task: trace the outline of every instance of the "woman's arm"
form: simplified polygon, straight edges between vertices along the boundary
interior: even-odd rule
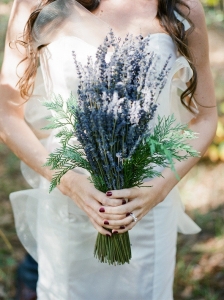
[[[5,46],[4,60],[0,77],[0,140],[4,142],[16,155],[35,171],[50,181],[54,172],[48,168],[43,166],[48,156],[48,152],[42,145],[24,120],[24,99],[21,98],[17,85],[19,78],[16,74],[17,67],[20,62],[25,56],[23,47],[19,47],[19,52],[16,48],[13,42],[13,48],[9,47],[9,43],[16,40],[22,36],[23,30],[26,23],[33,8],[33,1],[23,0],[15,0],[13,6],[9,22]],[[86,177],[71,171],[64,176],[63,183],[58,187],[65,195],[70,196],[79,207],[86,212],[96,229],[103,234],[111,234],[103,228],[103,216],[100,215],[99,210],[101,203],[106,206],[109,205],[113,206],[122,204],[122,200],[118,199],[110,199],[104,194],[95,189]],[[18,69],[19,74],[23,74],[26,67],[26,63],[22,63]],[[121,218],[122,216],[115,215],[115,219]]]
[[[198,81],[197,88],[194,97],[198,106],[199,112],[198,116],[191,121],[189,125],[191,130],[198,133],[198,138],[190,142],[193,148],[199,151],[201,157],[204,154],[214,137],[217,125],[217,111],[213,80],[210,67],[209,58],[209,49],[207,32],[203,8],[200,1],[193,1],[191,0],[187,3],[190,8],[190,18],[195,26],[194,31],[189,35],[188,44],[193,57],[194,63],[197,71]],[[186,161],[176,163],[176,170],[181,178],[186,175],[189,170],[195,165],[200,158],[191,158]],[[168,189],[172,188],[177,182],[177,181],[173,173],[169,170],[165,170],[164,175],[169,178],[168,183]]]
[[[216,105],[213,82],[209,62],[209,51],[207,34],[203,9],[201,4],[198,0],[194,1],[189,0],[188,4],[190,7],[190,18],[195,25],[195,29],[189,36],[189,47],[193,55],[198,77],[198,83],[195,95],[194,97],[198,104],[199,113],[197,117],[190,122],[189,126],[193,131],[198,133],[198,138],[194,140],[190,143],[194,149],[200,152],[201,156],[202,156],[212,141],[215,134],[217,123],[217,112]],[[171,190],[178,182],[174,174],[170,169],[166,168],[163,172],[163,178],[161,177],[153,179],[150,183],[153,187],[136,188],[126,189],[118,191],[112,191],[112,198],[129,198],[129,203],[121,207],[112,208],[108,207],[104,209],[106,213],[121,214],[126,214],[130,212],[133,212],[139,220],[152,208],[163,200]],[[175,167],[177,172],[181,178],[196,164],[199,159],[194,157],[182,162],[176,162]],[[123,230],[119,230],[120,233],[131,229],[135,224],[130,216],[123,220],[110,222],[110,225],[118,226],[125,225],[127,227]],[[146,187],[149,184],[145,183]]]
[[[19,46],[17,50],[14,41],[21,37],[27,20],[33,8],[30,1],[18,0],[14,2],[9,22],[6,38],[4,57],[0,79],[0,93],[1,97],[0,114],[0,138],[15,154],[32,168],[43,176],[49,179],[51,178],[51,173],[49,169],[40,167],[46,162],[47,152],[45,150],[24,120],[24,106],[23,104],[25,100],[21,98],[17,85],[19,78],[16,73],[18,72],[22,74],[27,64],[23,63],[17,68],[17,67],[20,62],[25,56],[23,47]],[[12,45],[10,48],[10,41]]]

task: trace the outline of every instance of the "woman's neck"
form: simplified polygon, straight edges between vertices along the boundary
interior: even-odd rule
[[[156,18],[157,14],[157,10],[158,4],[157,0],[119,0],[101,0],[99,6],[92,13],[107,23],[114,30],[117,35],[122,36],[126,35],[127,33],[131,33],[134,35],[140,35],[145,36],[151,33],[165,32],[164,31],[160,24],[158,19]]]

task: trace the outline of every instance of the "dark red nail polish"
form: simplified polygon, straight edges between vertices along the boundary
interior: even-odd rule
[[[99,210],[99,212],[103,213],[104,211],[105,213],[105,210],[102,206]]]
[[[125,226],[120,226],[120,229],[125,229]]]
[[[111,233],[115,234],[118,234],[118,231],[114,231]]]
[[[124,198],[122,201],[122,205],[126,204],[126,200]]]
[[[111,191],[107,191],[109,192],[106,192],[106,196],[112,196],[112,192]]]
[[[111,237],[111,235],[110,234],[106,234],[106,236]]]
[[[104,222],[105,225],[109,225],[109,223],[106,219]]]
[[[128,213],[127,212],[126,217],[130,216],[130,213]]]

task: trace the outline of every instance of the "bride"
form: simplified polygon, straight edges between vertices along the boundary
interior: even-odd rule
[[[49,195],[48,190],[53,171],[43,166],[48,156],[58,145],[54,130],[50,133],[42,130],[46,122],[45,117],[50,113],[44,110],[40,100],[55,94],[60,94],[64,97],[77,90],[78,80],[72,60],[72,51],[76,52],[77,60],[85,63],[89,55],[94,57],[97,47],[111,28],[117,37],[124,39],[127,33],[138,36],[146,37],[150,35],[149,49],[159,54],[162,64],[171,53],[169,78],[159,98],[159,114],[162,116],[173,113],[180,122],[189,122],[189,127],[198,134],[198,139],[191,142],[192,146],[203,155],[213,138],[216,127],[216,113],[214,92],[208,57],[208,43],[203,10],[199,1],[165,0],[91,0],[87,1],[63,0],[45,0],[38,4],[25,0],[15,0],[10,17],[0,84],[1,103],[0,116],[0,137],[22,161],[22,173],[33,189],[12,193],[10,197],[13,207],[17,232],[25,248],[38,262],[39,276],[37,290],[38,299],[78,299],[132,299],[169,300],[173,299],[172,287],[174,274],[177,231],[187,234],[199,232],[200,228],[185,214],[176,187],[177,181],[170,168],[162,171],[163,177],[155,178],[150,181],[151,188],[135,188],[109,191],[105,194],[95,189],[84,170],[67,171],[56,191]],[[111,266],[99,263],[92,255],[97,232],[108,235],[121,233],[131,229],[132,259],[129,265]],[[197,163],[198,158],[191,158],[185,161],[175,163],[175,168],[181,178]],[[128,203],[122,205],[125,198],[129,199]]]

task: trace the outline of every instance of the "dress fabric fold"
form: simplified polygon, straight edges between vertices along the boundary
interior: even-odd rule
[[[99,263],[93,256],[93,251],[97,233],[84,212],[77,207],[73,201],[56,189],[49,195],[49,182],[34,172],[22,162],[21,167],[23,175],[33,189],[11,193],[10,198],[13,208],[18,236],[26,249],[38,262],[39,267],[38,294],[38,299],[43,300],[82,300],[86,299],[113,300],[117,299],[162,300],[173,300],[172,289],[175,265],[176,243],[177,231],[187,234],[197,233],[201,230],[186,214],[176,187],[170,192],[163,202],[154,207],[130,232],[130,238],[132,246],[132,258],[130,263],[122,266],[111,266]],[[58,141],[55,137],[55,130],[48,132],[40,129],[46,125],[46,117],[51,113],[44,108],[41,102],[52,94],[60,94],[65,100],[71,92],[76,93],[78,84],[78,80],[73,62],[72,51],[76,52],[77,60],[86,63],[88,55],[94,57],[97,49],[95,44],[87,43],[84,39],[61,32],[59,37],[42,50],[41,59],[41,67],[38,71],[35,89],[33,95],[27,104],[25,114],[26,120],[50,153],[59,146]],[[185,123],[190,121],[195,116],[181,104],[179,93],[186,89],[186,84],[192,76],[192,70],[184,57],[178,57],[176,48],[170,36],[163,34],[151,34],[149,44],[150,50],[159,54],[162,65],[167,57],[167,53],[172,54],[169,62],[171,69],[167,82],[158,100],[159,105],[157,113],[161,116],[168,116],[173,112],[178,121]],[[197,107],[193,101],[195,112],[197,112]]]

